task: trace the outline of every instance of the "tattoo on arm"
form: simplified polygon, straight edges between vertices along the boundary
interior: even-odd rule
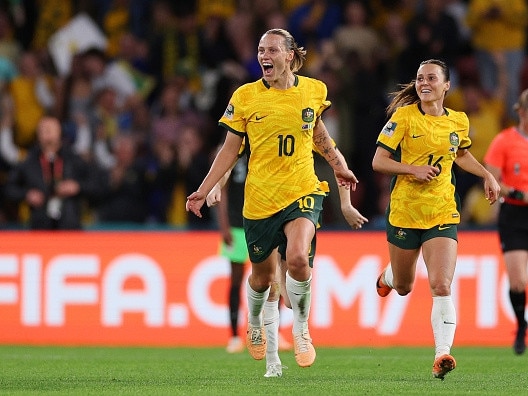
[[[336,155],[331,158],[329,156],[334,152],[335,154],[335,149],[327,137],[329,136],[326,128],[323,128],[320,133],[314,136],[314,142],[317,147],[322,147],[321,151],[325,159],[330,163],[335,163],[335,165],[340,166],[341,162],[338,156]]]

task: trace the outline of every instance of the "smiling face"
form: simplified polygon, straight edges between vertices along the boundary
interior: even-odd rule
[[[258,51],[258,61],[261,66],[264,79],[272,86],[276,83],[282,80],[286,80],[291,73],[290,64],[293,59],[293,50],[286,50],[283,37],[276,34],[264,34],[259,42]]]
[[[422,103],[429,103],[439,101],[443,101],[446,92],[449,90],[450,82],[446,80],[446,77],[442,68],[438,65],[431,63],[421,65],[418,70],[415,85],[416,91]]]

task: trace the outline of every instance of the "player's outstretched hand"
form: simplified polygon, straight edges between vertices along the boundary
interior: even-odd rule
[[[342,208],[342,212],[345,219],[350,226],[354,229],[361,229],[364,224],[368,222],[368,219],[361,214],[354,206],[350,205]]]
[[[494,203],[499,199],[500,195],[500,189],[501,189],[499,184],[494,177],[493,177],[490,172],[484,179],[484,190],[485,196],[488,201],[490,205]]]
[[[200,210],[204,203],[206,199],[206,195],[199,191],[196,191],[187,197],[186,208],[186,210],[191,212],[201,219],[202,216]]]

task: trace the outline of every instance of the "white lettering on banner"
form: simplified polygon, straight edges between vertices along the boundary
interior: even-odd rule
[[[496,326],[498,319],[499,309],[498,298],[499,272],[499,264],[495,256],[483,255],[485,256],[462,256],[458,258],[455,274],[452,284],[452,295],[455,306],[458,311],[460,290],[459,283],[462,279],[476,280],[476,291],[475,302],[476,300],[475,321],[478,328],[492,328]],[[458,318],[459,324],[461,319],[464,320],[467,318]]]
[[[171,327],[186,327],[189,323],[189,310],[185,304],[172,303],[168,305],[167,312],[167,324]]]
[[[476,325],[480,328],[491,328],[495,327],[499,319],[499,303],[498,294],[499,290],[498,285],[500,284],[499,273],[499,264],[495,257],[491,256],[474,257],[477,264],[477,272],[476,276],[477,282],[477,294],[475,297],[477,302],[476,317]]]
[[[228,308],[224,300],[222,303],[216,303],[211,299],[210,292],[211,286],[218,278],[229,277],[230,270],[227,259],[219,256],[211,256],[197,263],[196,268],[190,275],[188,283],[188,299],[189,307],[196,316],[208,326],[217,327],[225,327],[228,323],[229,318],[228,313]],[[245,290],[241,290],[241,295],[245,295]]]
[[[147,255],[131,253],[117,256],[103,266],[97,254],[58,255],[51,257],[46,264],[38,254],[0,254],[0,306],[19,306],[21,325],[29,327],[43,325],[59,327],[67,323],[66,307],[71,306],[90,306],[100,310],[101,326],[110,327],[123,326],[126,321],[125,314],[130,312],[143,314],[145,327],[189,327],[191,313],[206,326],[227,327],[229,322],[227,298],[217,301],[212,297],[215,282],[228,279],[230,272],[228,260],[218,256],[207,257],[197,263],[187,279],[177,280],[186,290],[186,301],[167,301],[167,289],[176,285],[168,285],[163,266]],[[378,255],[364,255],[351,264],[349,272],[343,272],[342,267],[330,255],[322,255],[316,258],[312,284],[313,292],[311,321],[314,328],[327,328],[333,325],[336,306],[344,311],[359,303],[357,325],[363,328],[375,328],[379,335],[390,335],[398,333],[411,299],[392,293],[383,301],[377,296],[374,285],[375,279],[385,264]],[[502,312],[514,319],[508,296],[509,284],[505,272],[500,279],[499,257],[494,255],[459,255],[452,287],[453,300],[457,311],[465,282],[475,282],[475,296],[463,296],[475,300],[475,317],[460,317],[458,321],[470,321],[480,328],[495,328]],[[425,264],[420,256],[416,274],[417,281],[427,279]],[[124,288],[129,279],[138,280],[141,286]],[[286,320],[291,324],[291,310],[286,311]],[[242,299],[241,314],[245,308],[245,299]],[[285,316],[280,321],[284,325]]]
[[[385,296],[386,301],[377,326],[377,333],[381,335],[393,335],[398,333],[400,326],[403,322],[404,315],[411,300],[410,296],[406,297],[399,296],[396,292],[392,292],[386,298]],[[416,272],[415,279],[427,278],[427,274],[424,263],[420,255],[416,268]],[[377,279],[378,274],[374,279]]]
[[[32,254],[22,255],[22,269],[20,286],[21,288],[21,323],[27,326],[37,326],[41,324],[41,318],[42,306],[41,302],[42,284],[42,261],[39,255]]]
[[[16,255],[0,255],[0,277],[13,277],[17,276],[19,271],[18,266],[18,261]],[[2,282],[0,285],[0,304],[16,304],[18,301],[18,290],[16,282]]]
[[[333,301],[337,302],[340,307],[345,309],[353,305],[356,300],[361,304],[358,321],[361,327],[375,327],[378,321],[379,311],[379,301],[376,290],[368,279],[376,279],[380,270],[381,265],[380,256],[368,255],[360,258],[348,275],[342,273],[338,264],[329,256],[320,256],[316,258],[313,283],[311,320],[315,327],[328,328],[332,326],[333,320]]]
[[[451,288],[451,292],[452,300],[458,315],[460,288],[461,288],[460,283],[463,279],[474,279],[477,275],[477,268],[474,256],[462,256],[457,258],[457,262],[454,276],[452,281]],[[457,323],[461,324],[460,323],[460,318],[457,318]],[[477,278],[477,290],[478,288],[479,281]],[[424,274],[427,278],[427,274],[425,271]],[[419,260],[423,263],[423,259]],[[475,318],[471,318],[472,320]],[[478,312],[478,305],[477,310]]]
[[[70,304],[82,305],[90,305],[98,303],[98,288],[96,282],[73,282],[70,278],[79,277],[97,277],[100,271],[99,264],[99,258],[94,255],[59,255],[51,259],[47,267],[45,278],[46,282],[44,291],[45,297],[45,323],[50,326],[61,326],[65,324],[65,312],[66,306]]]
[[[362,305],[359,310],[358,326],[365,328],[376,327],[379,335],[393,335],[398,333],[411,298],[403,298],[395,293],[391,293],[387,298],[381,312],[379,302],[373,283],[382,268],[378,256],[364,256],[356,264],[352,272],[347,275],[341,272],[330,256],[321,256],[316,260],[313,283],[312,320],[314,326],[325,328],[330,327],[332,323],[332,296],[336,300],[340,307],[345,309],[353,305],[354,301],[359,301]],[[479,328],[494,328],[498,322],[499,297],[497,293],[499,282],[498,276],[499,262],[495,256],[483,255],[485,256],[462,256],[458,258],[455,274],[452,284],[452,294],[454,304],[458,312],[459,302],[459,283],[463,278],[476,279],[477,284],[476,307],[476,315],[474,319]],[[416,267],[416,279],[427,279],[427,270],[422,256],[420,256]],[[508,300],[503,296],[502,300]]]
[[[384,306],[377,328],[378,335],[392,335],[397,334],[399,328],[402,323],[407,307],[411,299],[409,298],[403,298],[396,293],[394,291],[386,297],[387,301]]]
[[[119,256],[109,264],[102,280],[102,325],[115,327],[123,325],[123,314],[127,312],[142,312],[145,317],[145,325],[152,327],[160,327],[164,325],[164,321],[166,290],[166,283],[164,275],[159,265],[151,258],[141,254],[127,254]],[[125,290],[125,282],[131,278],[138,278],[144,286],[140,289],[134,290]]]

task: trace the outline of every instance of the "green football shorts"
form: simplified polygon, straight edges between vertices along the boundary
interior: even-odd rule
[[[244,226],[246,237],[249,256],[252,263],[258,263],[264,261],[273,251],[278,246],[286,244],[287,240],[283,230],[284,225],[288,222],[297,218],[303,217],[308,219],[317,227],[322,209],[322,205],[325,195],[309,194],[294,202],[284,209],[269,218],[257,220],[251,220],[244,218]]]
[[[224,241],[221,242],[220,247],[220,255],[228,259],[234,263],[244,264],[249,258],[245,236],[243,228],[237,227],[231,227],[230,231],[231,231],[233,242],[231,246],[227,245]]]
[[[427,240],[437,237],[446,237],[458,241],[457,232],[457,224],[447,224],[437,225],[429,229],[420,229],[396,227],[387,222],[386,232],[387,234],[387,241],[402,249],[417,249]]]

